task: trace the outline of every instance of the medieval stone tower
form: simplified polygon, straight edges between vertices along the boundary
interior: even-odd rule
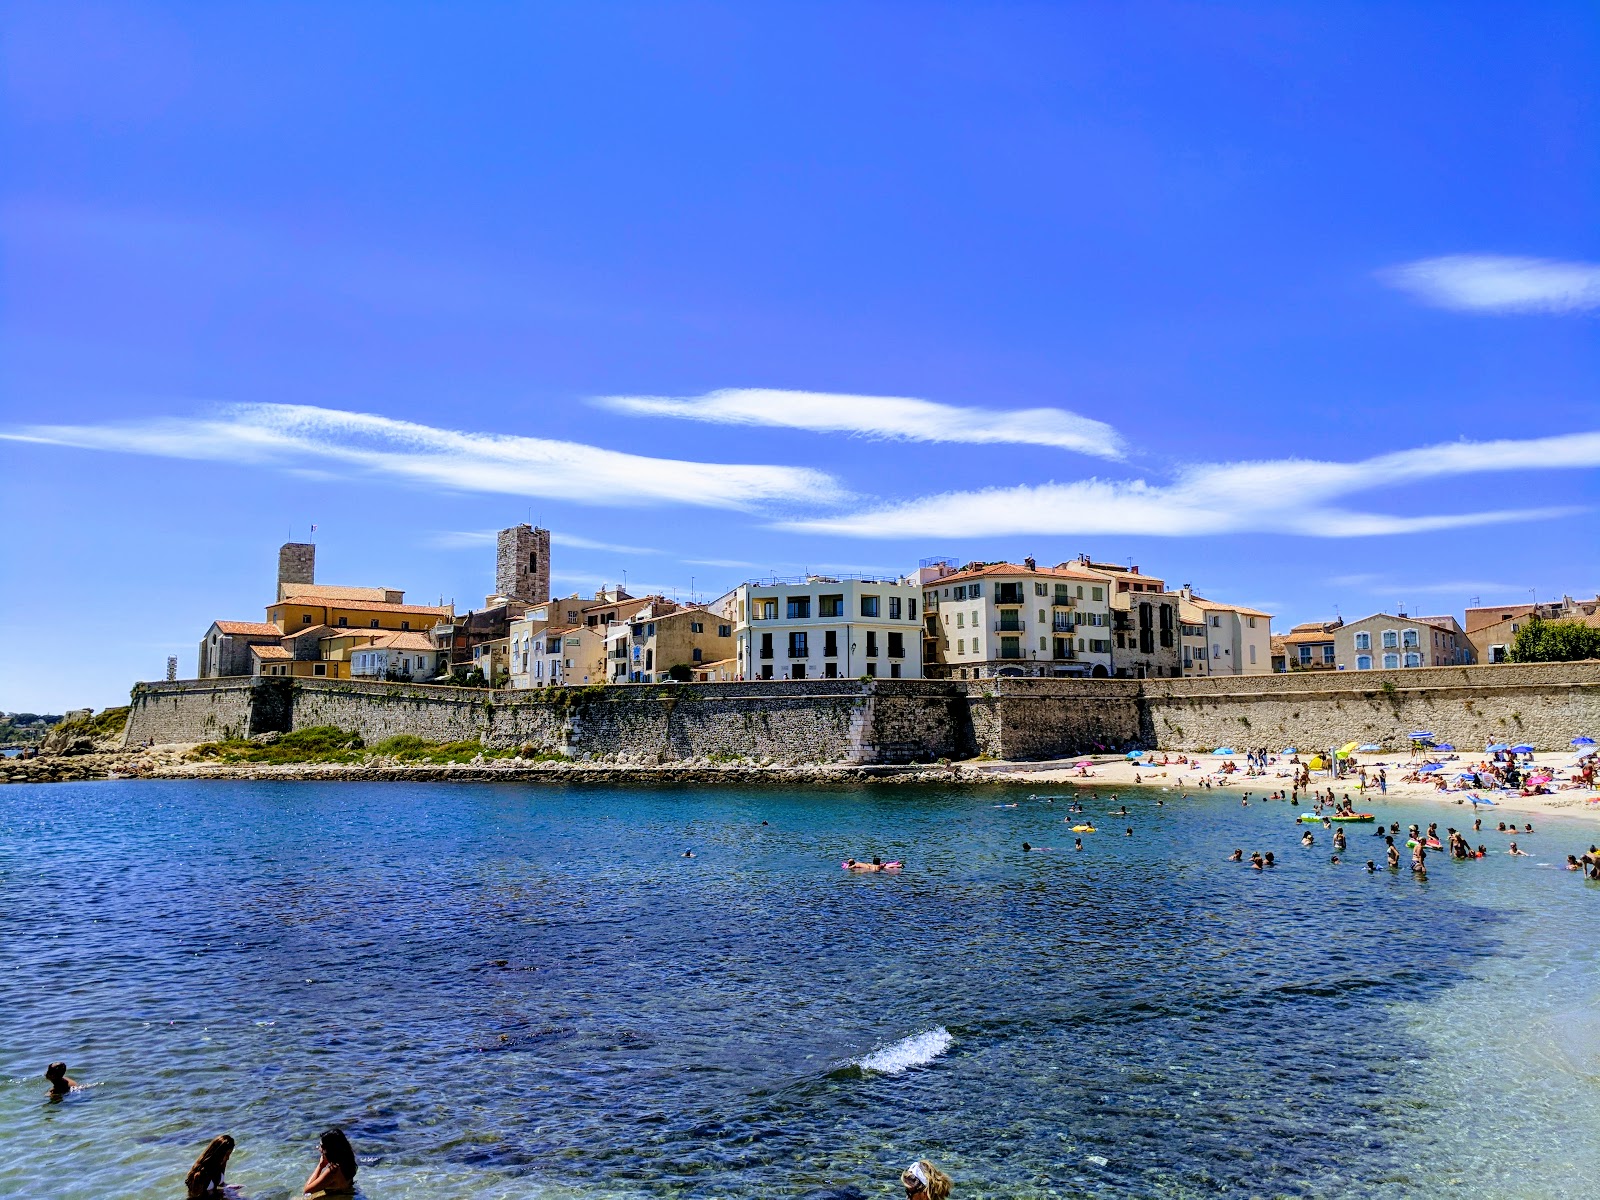
[[[279,553],[277,599],[282,600],[292,594],[295,586],[314,584],[315,544],[288,543],[281,546]]]
[[[550,531],[522,524],[500,531],[498,537],[496,573],[496,594],[530,604],[544,603],[550,596]]]

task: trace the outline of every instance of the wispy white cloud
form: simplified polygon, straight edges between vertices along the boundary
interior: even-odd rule
[[[1391,453],[1353,463],[1293,459],[1198,466],[1180,472],[1172,483],[1097,479],[946,493],[833,516],[783,522],[780,527],[798,531],[882,538],[940,538],[1027,534],[1191,536],[1246,532],[1267,532],[1329,537],[1350,537],[1423,532],[1568,515],[1581,510],[1572,508],[1506,509],[1460,513],[1396,514],[1351,510],[1335,503],[1347,496],[1420,481],[1489,472],[1533,471],[1600,466],[1600,432],[1535,439],[1446,444]]]
[[[813,469],[775,465],[711,464],[627,454],[578,443],[520,436],[456,431],[368,414],[308,406],[267,404],[235,406],[204,418],[155,418],[105,425],[39,425],[0,433],[4,439],[106,451],[279,467],[297,471],[333,468],[345,477],[354,472],[440,489],[555,498],[570,502],[617,506],[671,503],[729,509],[752,509],[772,504],[804,501],[811,507],[842,495],[834,478]]]
[[[1600,308],[1600,264],[1497,255],[1451,255],[1409,263],[1379,272],[1380,279],[1392,286],[1411,293],[1425,303],[1451,309],[1481,312],[1540,312],[1563,313]]]
[[[1467,580],[1459,579],[1424,582],[1397,581],[1388,577],[1367,574],[1338,576],[1328,580],[1331,585],[1351,588],[1370,594],[1378,594],[1401,597],[1426,594],[1455,595],[1504,595],[1527,591],[1527,585],[1483,580]]]
[[[616,396],[597,398],[595,404],[636,415],[670,417],[718,424],[774,427],[912,441],[977,444],[1023,444],[1059,448],[1111,459],[1123,457],[1123,440],[1110,425],[1061,408],[1045,408],[1005,411],[949,405],[919,398],[857,395],[774,389],[730,388],[690,397]]]

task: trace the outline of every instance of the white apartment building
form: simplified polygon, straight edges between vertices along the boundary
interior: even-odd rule
[[[1186,586],[1180,590],[1180,626],[1183,675],[1190,676],[1271,674],[1271,615],[1248,607],[1209,600],[1199,596]]]
[[[1112,673],[1111,581],[1102,575],[1067,564],[1041,568],[1030,558],[1021,563],[971,564],[953,572],[925,566],[918,576],[923,579],[925,662],[942,677],[962,679],[993,677],[1109,677]]]
[[[879,677],[922,678],[922,642],[918,608],[922,590],[913,582],[847,576],[807,578],[765,582],[749,581],[736,587],[723,601],[733,624],[739,677],[746,680]]]

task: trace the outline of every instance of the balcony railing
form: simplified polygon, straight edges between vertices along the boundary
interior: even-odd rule
[[[791,659],[801,659],[809,657],[809,653],[807,647],[803,645],[798,646],[790,645],[787,650],[787,657]]]
[[[762,659],[772,659],[774,655],[772,647],[764,647],[759,649],[758,653],[758,657]]]
[[[1052,621],[1052,631],[1056,633],[1069,633],[1073,632],[1075,627],[1072,621],[1058,616]]]
[[[1026,623],[1014,614],[1002,614],[1001,618],[992,624],[995,632],[1019,633],[1026,631]]]
[[[1014,647],[1010,648],[1002,646],[998,655],[999,659],[1022,659],[1024,656],[1020,647]]]

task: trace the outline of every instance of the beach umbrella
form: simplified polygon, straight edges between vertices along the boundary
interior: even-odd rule
[[[1282,754],[1294,754],[1298,753],[1297,748],[1289,747],[1279,752]]]
[[[1451,744],[1447,743],[1436,743],[1434,749],[1442,751],[1454,751],[1455,747]]]
[[[1219,756],[1226,756],[1235,755],[1236,751],[1230,747],[1225,747],[1214,750],[1214,755]]]
[[[1595,745],[1595,739],[1585,736],[1581,736],[1572,739],[1570,744],[1576,746],[1588,746]]]
[[[1485,747],[1486,752],[1495,752],[1506,751],[1510,749],[1510,745],[1503,743],[1495,743]]]
[[[1420,773],[1432,773],[1443,769],[1442,764],[1430,763],[1418,768]]]
[[[1433,734],[1429,731],[1415,731],[1408,735],[1410,739],[1414,741],[1419,741],[1432,740]]]
[[[1530,754],[1534,752],[1534,748],[1530,745],[1524,744],[1518,744],[1510,747],[1511,752],[1518,754]]]
[[[1131,760],[1144,756],[1145,752],[1141,750],[1136,750],[1127,753],[1126,757]]]
[[[1374,753],[1381,752],[1381,748],[1378,744],[1364,744],[1358,747],[1358,752],[1363,753]]]

